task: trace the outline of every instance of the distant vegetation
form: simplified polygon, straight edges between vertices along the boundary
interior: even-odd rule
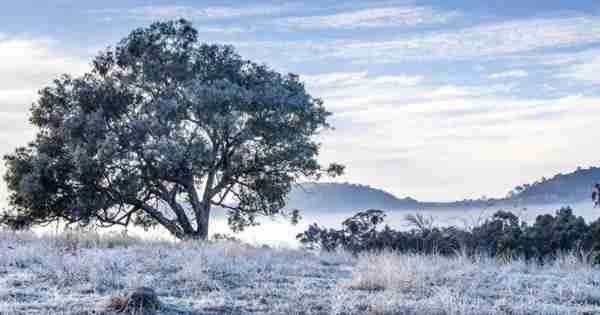
[[[406,218],[415,227],[408,231],[393,230],[388,226],[378,228],[384,222],[385,214],[380,210],[369,210],[359,213],[343,222],[342,229],[327,229],[314,224],[296,237],[306,247],[331,251],[342,249],[355,253],[371,251],[391,250],[404,253],[435,254],[450,255],[461,253],[471,256],[480,254],[509,259],[520,258],[530,261],[544,262],[566,252],[575,252],[587,259],[599,258],[594,261],[600,264],[600,256],[596,256],[600,250],[600,219],[588,225],[583,218],[575,216],[571,208],[562,208],[553,215],[548,214],[539,216],[531,226],[510,212],[498,211],[489,219],[477,226],[468,229],[455,227],[435,227],[430,219],[417,215],[410,215]]]

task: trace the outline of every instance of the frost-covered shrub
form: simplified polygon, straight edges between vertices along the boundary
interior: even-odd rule
[[[571,208],[562,208],[556,212],[556,216],[548,215],[541,215],[537,217],[535,222],[532,226],[524,228],[525,238],[531,242],[530,246],[531,254],[537,257],[545,257],[555,255],[559,252],[564,252],[582,248],[589,250],[593,241],[590,237],[591,230],[582,217],[576,217]]]
[[[306,231],[296,237],[307,248],[331,251],[342,249],[356,254],[367,251],[393,250],[398,252],[411,253],[450,255],[462,253],[472,256],[488,255],[505,261],[519,257],[540,262],[554,259],[563,253],[570,252],[580,260],[600,262],[600,258],[597,254],[600,250],[600,220],[587,224],[583,218],[575,216],[571,208],[562,208],[553,215],[548,214],[538,216],[535,222],[530,225],[520,220],[514,213],[499,210],[488,219],[470,229],[463,229],[455,226],[437,227],[423,217],[417,215],[406,218],[415,227],[407,231],[398,231],[386,226],[379,228],[384,220],[385,214],[379,210],[369,210],[358,214],[344,221],[340,230],[322,228],[316,224],[310,225]]]
[[[472,250],[478,250],[494,256],[501,255],[509,255],[520,249],[522,236],[523,231],[521,227],[519,218],[511,212],[498,211],[488,220],[479,225],[474,227],[471,232],[467,236],[465,245]]]
[[[329,251],[333,251],[337,249],[342,249],[356,254],[365,251],[393,250],[403,252],[416,252],[450,254],[455,253],[460,247],[460,239],[464,238],[461,231],[453,227],[447,228],[441,228],[422,225],[407,232],[394,230],[387,226],[379,229],[379,225],[384,222],[385,214],[380,210],[368,210],[359,213],[343,222],[343,228],[339,230],[322,228],[316,224],[310,225],[307,231],[297,235],[297,238],[304,247]]]

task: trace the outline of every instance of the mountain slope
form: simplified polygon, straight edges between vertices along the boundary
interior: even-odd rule
[[[374,208],[383,209],[413,208],[418,205],[418,201],[410,198],[400,199],[392,194],[380,189],[373,188],[369,186],[355,184],[341,183],[306,183],[294,188],[288,196],[288,209],[298,209],[306,211],[341,211]]]
[[[587,169],[579,168],[575,172],[564,174],[558,174],[548,179],[544,178],[531,184],[525,184],[517,187],[510,193],[507,199],[527,203],[552,203],[561,201],[576,202],[590,200],[593,185],[600,182],[600,167],[592,167]]]
[[[306,183],[294,188],[288,196],[288,209],[299,209],[305,211],[352,211],[371,208],[386,210],[405,209],[435,209],[464,208],[482,208],[492,205],[499,206],[517,204],[521,206],[529,205],[559,203],[575,203],[590,200],[592,188],[595,183],[600,183],[600,167],[592,167],[587,169],[579,168],[575,172],[564,174],[558,174],[548,179],[544,178],[533,183],[518,186],[504,198],[488,199],[475,199],[450,202],[421,202],[411,198],[399,198],[390,193],[383,190],[364,185],[344,183]]]

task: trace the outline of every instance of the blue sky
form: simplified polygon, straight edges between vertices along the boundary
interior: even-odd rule
[[[337,129],[322,135],[324,162],[337,161],[347,165],[348,171],[341,181],[358,182],[382,188],[401,196],[411,196],[423,200],[446,200],[487,196],[503,196],[515,185],[558,173],[600,164],[600,146],[597,142],[600,126],[600,1],[495,1],[290,1],[70,1],[64,0],[44,1],[22,0],[3,3],[0,13],[0,139],[3,144],[0,153],[6,153],[29,140],[35,132],[27,125],[27,112],[37,90],[61,73],[79,74],[86,71],[93,56],[102,49],[115,43],[133,29],[156,21],[183,17],[193,21],[204,41],[234,45],[243,57],[269,65],[278,71],[299,73],[312,95],[321,97],[334,115],[332,122]]]

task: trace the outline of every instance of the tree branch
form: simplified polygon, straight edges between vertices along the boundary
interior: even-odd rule
[[[148,205],[144,202],[143,202],[136,199],[127,201],[132,205],[136,206],[143,210],[156,220],[170,232],[178,238],[183,239],[186,235],[182,228],[177,225],[176,222],[167,218],[158,210]]]

